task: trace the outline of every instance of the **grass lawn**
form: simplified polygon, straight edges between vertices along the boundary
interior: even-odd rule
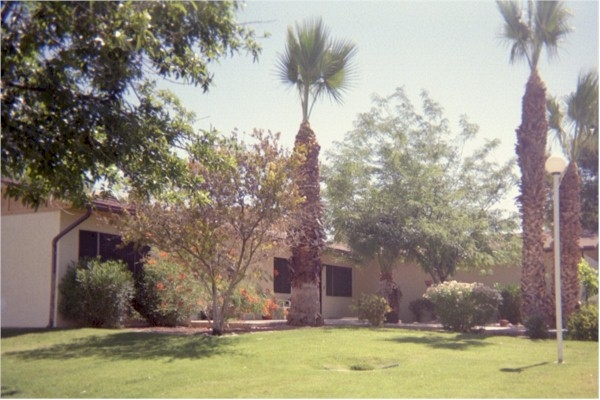
[[[556,344],[555,340],[535,341],[519,337],[489,336],[359,327],[327,327],[266,332],[218,337],[170,335],[119,330],[82,329],[57,331],[3,331],[1,343],[1,375],[2,397],[53,398],[117,397],[208,398],[256,397],[353,398],[598,398],[598,342],[565,341],[565,364],[556,364]]]

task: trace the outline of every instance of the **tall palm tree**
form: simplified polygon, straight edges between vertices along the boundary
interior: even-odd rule
[[[320,287],[321,266],[320,255],[325,239],[325,235],[322,223],[323,211],[320,195],[320,181],[318,157],[320,148],[315,135],[310,126],[309,118],[316,100],[325,95],[330,97],[337,102],[341,102],[343,94],[348,88],[353,70],[352,59],[357,50],[356,45],[348,41],[331,39],[328,30],[320,19],[306,20],[302,25],[296,24],[296,30],[289,26],[285,52],[279,55],[278,70],[281,81],[298,89],[302,111],[302,122],[295,140],[294,152],[302,154],[303,161],[297,171],[297,180],[301,196],[305,197],[299,216],[297,230],[290,232],[293,242],[290,262],[291,276],[291,305],[288,315],[288,324],[300,326],[317,326],[323,323],[320,311]]]
[[[544,206],[547,190],[545,183],[546,173],[544,169],[548,124],[546,113],[546,88],[536,69],[543,49],[550,57],[557,53],[559,43],[570,30],[567,21],[570,14],[561,2],[553,1],[535,1],[529,0],[526,12],[514,1],[496,1],[504,22],[502,36],[510,45],[510,62],[525,59],[530,67],[530,74],[522,101],[522,116],[521,124],[517,130],[517,140],[516,151],[521,172],[520,195],[519,197],[523,236],[521,289],[522,293],[522,315],[526,318],[537,315],[549,317],[549,305],[547,300],[543,246],[543,237]]]
[[[567,111],[565,115],[560,101],[555,98],[548,99],[548,108],[550,128],[568,159],[569,163],[561,182],[560,193],[560,227],[562,302],[563,314],[566,318],[575,311],[579,298],[580,283],[578,277],[578,264],[581,258],[581,254],[578,241],[581,235],[581,203],[580,199],[581,183],[578,162],[582,150],[597,138],[598,114],[598,74],[596,70],[580,75],[578,80],[577,89],[566,98],[564,103]]]

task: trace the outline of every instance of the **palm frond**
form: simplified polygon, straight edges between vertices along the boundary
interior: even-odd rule
[[[597,136],[598,118],[598,109],[599,105],[598,96],[598,72],[594,70],[587,73],[580,74],[576,91],[567,97],[567,102],[568,106],[567,115],[574,133],[573,142],[573,149],[574,157],[577,158],[582,147],[595,136]]]
[[[568,24],[568,19],[573,14],[559,1],[537,1],[535,9],[535,18],[534,29],[535,47],[541,50],[542,47],[546,49],[547,55],[551,58],[557,55],[560,40],[564,38],[572,29]]]
[[[504,41],[510,45],[510,57],[509,59],[511,64],[522,59],[526,59],[531,65],[530,55],[531,51],[530,46],[532,40],[533,34],[531,26],[523,20],[524,13],[516,1],[497,1],[498,8],[505,22],[502,30],[501,37]]]
[[[357,51],[356,46],[351,42],[331,39],[329,32],[320,18],[305,20],[302,24],[296,24],[294,29],[288,27],[288,35],[285,52],[279,55],[277,67],[279,76],[284,83],[295,85],[299,91],[302,107],[304,120],[307,120],[317,99],[324,95],[328,95],[337,102],[341,102],[343,93],[349,86],[353,73],[352,60]]]
[[[581,149],[585,146],[598,135],[597,129],[598,123],[598,74],[596,70],[579,75],[577,89],[565,98],[564,103],[567,111],[565,115],[561,103],[555,98],[548,99],[547,106],[550,129],[555,133],[555,137],[558,141],[563,151],[571,161],[578,159]]]
[[[498,8],[505,22],[501,36],[510,46],[510,63],[514,62],[524,58],[528,61],[530,68],[536,68],[542,50],[546,49],[549,59],[557,55],[560,42],[572,29],[567,23],[572,13],[559,1],[529,1],[527,14],[515,1],[510,1],[497,1]]]

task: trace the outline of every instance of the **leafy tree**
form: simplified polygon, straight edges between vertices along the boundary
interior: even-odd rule
[[[583,148],[597,136],[598,116],[598,75],[596,71],[583,74],[579,77],[576,91],[567,96],[564,103],[555,98],[550,98],[547,104],[549,116],[550,129],[555,135],[563,151],[567,155],[569,162],[560,185],[560,212],[561,274],[563,315],[567,318],[577,309],[579,298],[580,282],[578,278],[578,267],[581,257],[579,242],[581,235],[581,203],[580,199],[581,185],[581,179],[577,162]]]
[[[172,260],[184,266],[197,280],[210,297],[213,334],[220,335],[231,311],[231,301],[236,287],[250,274],[261,257],[265,257],[273,242],[281,240],[281,231],[285,232],[287,218],[295,209],[300,200],[291,174],[297,160],[287,155],[278,144],[277,136],[256,130],[252,136],[253,144],[240,142],[235,134],[232,139],[222,139],[213,134],[207,134],[191,146],[186,183],[176,187],[150,202],[143,202],[136,205],[136,212],[120,222],[126,239],[153,246],[169,253]],[[214,149],[211,154],[206,151],[206,147]]]
[[[306,198],[297,216],[297,225],[290,234],[297,245],[293,246],[290,263],[291,273],[291,307],[288,314],[288,322],[292,325],[319,325],[323,322],[320,315],[319,298],[319,284],[321,269],[320,255],[324,242],[325,235],[322,223],[323,212],[320,195],[320,177],[318,157],[320,149],[315,135],[309,124],[309,116],[317,99],[325,95],[340,103],[343,94],[351,81],[352,59],[357,50],[355,45],[348,41],[332,39],[321,19],[307,20],[302,25],[296,24],[296,30],[289,26],[285,52],[280,54],[277,67],[282,81],[296,88],[299,94],[302,110],[302,122],[295,141],[294,151],[305,160],[298,168],[297,178],[301,196]]]
[[[386,98],[375,96],[372,111],[359,115],[354,127],[328,156],[324,175],[326,184],[325,195],[329,212],[328,221],[337,240],[348,242],[353,251],[366,260],[376,259],[380,267],[380,294],[388,299],[393,310],[398,308],[393,290],[398,286],[392,279],[392,271],[400,260],[415,260],[436,283],[443,282],[453,275],[458,267],[477,267],[484,268],[501,263],[511,263],[515,260],[514,220],[504,217],[502,212],[494,208],[515,182],[516,178],[512,171],[514,160],[501,165],[489,160],[500,142],[496,140],[487,142],[467,155],[466,150],[471,147],[479,128],[463,116],[460,121],[460,134],[453,134],[448,120],[443,117],[441,107],[430,98],[426,92],[422,92],[422,111],[416,110],[402,88]]]
[[[528,1],[527,10],[523,10],[516,1],[496,1],[504,21],[502,37],[510,46],[510,63],[525,59],[530,67],[530,74],[522,101],[522,115],[521,124],[517,130],[517,141],[516,150],[518,163],[521,171],[521,178],[519,202],[522,221],[522,270],[521,279],[522,301],[522,315],[525,319],[536,315],[550,316],[550,308],[547,299],[543,245],[544,206],[547,192],[544,166],[546,157],[545,153],[548,128],[546,113],[546,88],[539,75],[537,67],[542,52],[544,48],[549,56],[555,55],[560,42],[571,30],[567,23],[570,14],[562,2],[552,1]]]
[[[182,173],[184,165],[173,153],[172,147],[181,144],[191,132],[191,116],[184,112],[174,96],[157,90],[153,77],[171,79],[209,89],[213,78],[208,66],[219,58],[246,50],[256,58],[260,51],[251,30],[237,23],[234,15],[239,6],[234,2],[135,2],[127,1],[95,2],[24,2],[8,1],[1,4],[2,31],[1,56],[2,176],[9,179],[7,194],[37,207],[51,196],[72,201],[78,205],[88,204],[90,188],[102,184],[107,191],[123,181],[139,193],[155,193],[167,179]]]
[[[598,278],[598,270],[590,265],[583,257],[578,265],[578,274],[584,290],[584,298],[587,303],[592,297],[599,295],[598,294],[598,289],[599,285]]]

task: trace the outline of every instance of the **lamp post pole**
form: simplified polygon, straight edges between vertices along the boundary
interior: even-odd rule
[[[547,159],[545,166],[547,171],[552,175],[553,183],[553,206],[554,250],[554,264],[555,286],[555,298],[556,332],[558,351],[558,364],[563,363],[563,341],[562,318],[562,305],[561,282],[560,247],[560,232],[559,209],[560,205],[559,200],[559,183],[560,177],[566,166],[566,160],[559,156],[552,156]]]
[[[555,289],[556,321],[556,332],[558,348],[558,362],[559,364],[563,362],[563,349],[562,318],[562,305],[561,282],[560,248],[560,233],[559,210],[559,183],[560,173],[552,173],[553,180],[554,220],[554,259]]]

